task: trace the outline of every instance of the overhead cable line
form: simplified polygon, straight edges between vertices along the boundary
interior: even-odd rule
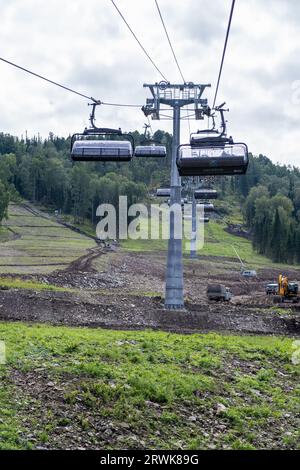
[[[65,90],[75,94],[93,102],[98,104],[110,106],[131,107],[141,107],[141,105],[135,104],[127,104],[115,103],[103,102],[87,95],[77,91],[71,88],[49,79],[35,72],[10,61],[1,57],[0,56],[0,61],[12,66],[25,72],[43,80],[51,84],[59,87]]]
[[[179,64],[178,60],[169,35],[161,11],[157,0],[155,0],[155,2],[158,12],[161,22],[167,38],[170,48],[172,52],[173,57],[180,74],[183,81],[183,83],[185,83],[185,79],[181,68]],[[188,117],[188,126],[189,134],[191,133],[190,120]]]
[[[86,95],[68,87],[58,83],[45,77],[38,74],[28,69],[16,64],[1,57],[0,56],[0,60],[8,64],[21,70],[34,76],[66,90],[70,92],[85,98],[94,102],[98,101],[96,100],[92,97],[90,97]]]
[[[132,104],[116,103],[104,102],[100,101],[100,104],[106,106],[124,107],[142,108],[142,105],[138,104]]]
[[[185,80],[183,74],[173,47],[167,30],[162,14],[157,0],[155,0],[155,2],[160,18],[161,21],[171,50],[176,64],[182,79],[185,84]]]
[[[215,93],[213,104],[213,109],[215,106],[216,100],[218,92],[220,81],[221,76],[223,67],[224,61],[227,45],[232,19],[235,4],[235,0],[232,0],[232,3],[229,18],[226,35],[224,46],[223,50],[221,63],[219,71],[218,79],[216,88]]]
[[[144,53],[150,61],[155,68],[157,70],[164,80],[168,82],[167,78],[165,76],[158,67],[153,60],[140,41],[134,32],[122,13],[114,1],[115,0],[111,0],[111,1],[118,13],[137,42]]]

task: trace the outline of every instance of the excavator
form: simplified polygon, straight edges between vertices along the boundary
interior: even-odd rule
[[[300,300],[299,291],[299,286],[297,282],[290,282],[287,276],[280,274],[278,280],[278,285],[277,292],[273,299],[274,304],[275,303],[280,303],[289,302],[296,303]]]

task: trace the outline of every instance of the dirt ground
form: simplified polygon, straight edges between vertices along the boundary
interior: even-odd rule
[[[65,269],[42,275],[24,275],[20,277],[67,289],[63,291],[38,291],[9,289],[0,291],[1,320],[43,322],[63,325],[132,329],[153,328],[171,331],[190,332],[215,330],[273,334],[287,334],[298,335],[300,331],[300,305],[285,304],[282,308],[275,307],[264,291],[265,284],[275,280],[279,272],[273,269],[260,270],[258,278],[247,280],[243,279],[234,260],[225,258],[203,257],[196,260],[185,259],[185,287],[186,309],[181,311],[169,311],[164,309],[163,301],[166,254],[157,252],[139,253],[125,251],[115,245],[108,247],[98,247],[89,249],[87,253],[69,264]],[[231,303],[208,302],[206,295],[206,286],[211,282],[224,284],[230,287],[234,295]],[[295,280],[300,273],[295,270],[289,270],[288,275]]]

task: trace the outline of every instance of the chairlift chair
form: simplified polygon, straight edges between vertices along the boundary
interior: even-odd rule
[[[202,207],[204,211],[204,213],[213,212],[214,212],[215,209],[213,204],[212,203],[208,203],[204,202],[206,203],[197,204],[197,207]]]
[[[181,200],[181,204],[182,208],[185,204],[189,204],[189,203],[187,198],[182,198]],[[171,205],[171,201],[169,198],[167,202],[169,206]]]
[[[152,158],[150,157],[159,158],[165,158],[167,155],[166,146],[165,146],[158,142],[154,139],[150,138],[147,135],[147,129],[151,126],[147,124],[145,124],[145,128],[144,139],[141,144],[141,145],[136,146],[134,154],[135,157],[139,157]]]
[[[199,218],[199,222],[202,223],[209,223],[210,219],[207,217],[203,217],[205,218]]]
[[[95,108],[99,103],[92,103],[93,110],[90,116],[91,128],[85,129],[83,133],[77,133],[72,136],[71,141],[71,157],[73,161],[104,162],[127,162],[131,160],[134,150],[134,138],[129,134],[123,134],[121,129],[97,128],[95,125]]]
[[[171,192],[170,188],[159,188],[158,190],[157,188],[156,195],[158,197],[170,197]]]
[[[167,154],[166,151],[166,147],[162,145],[157,145],[153,143],[154,144],[136,146],[134,155],[135,157],[139,157],[152,158],[150,157],[159,158],[165,158]]]
[[[221,109],[225,103],[216,109],[221,115],[221,131],[216,130],[214,125],[212,129],[201,130],[191,135],[189,144],[183,144],[178,147],[177,162],[178,171],[180,176],[206,176],[229,175],[241,175],[246,173],[249,161],[247,144],[241,143],[234,143],[232,137],[226,137],[226,123],[224,117],[224,109]]]
[[[190,145],[182,145],[179,147],[179,151],[177,159],[177,165],[180,176],[210,176],[241,175],[246,173],[249,161],[247,145],[243,143],[236,143],[220,144],[216,142],[212,145],[200,143],[198,148],[194,148]]]
[[[209,188],[205,189],[204,188],[202,189],[195,190],[194,195],[195,199],[198,200],[202,200],[217,199],[218,195],[217,191]]]

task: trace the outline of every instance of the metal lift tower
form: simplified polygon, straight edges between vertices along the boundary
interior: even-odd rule
[[[205,88],[211,86],[208,84],[195,84],[191,82],[182,84],[171,84],[167,82],[162,82],[153,84],[144,84],[144,87],[149,88],[153,98],[147,99],[146,104],[143,108],[143,112],[147,116],[151,115],[153,120],[160,120],[160,106],[163,105],[173,108],[173,136],[170,187],[171,191],[170,200],[170,206],[177,204],[181,205],[181,179],[178,173],[176,163],[177,149],[180,143],[180,128],[181,108],[192,104],[195,115],[195,119],[203,119],[205,114],[209,114],[209,109],[207,103],[207,99],[201,99]],[[170,309],[184,309],[183,272],[182,247],[182,239],[175,239],[174,211],[170,211],[170,234],[168,244],[167,271],[166,276],[165,299],[165,308]],[[182,225],[182,218],[180,222]]]

